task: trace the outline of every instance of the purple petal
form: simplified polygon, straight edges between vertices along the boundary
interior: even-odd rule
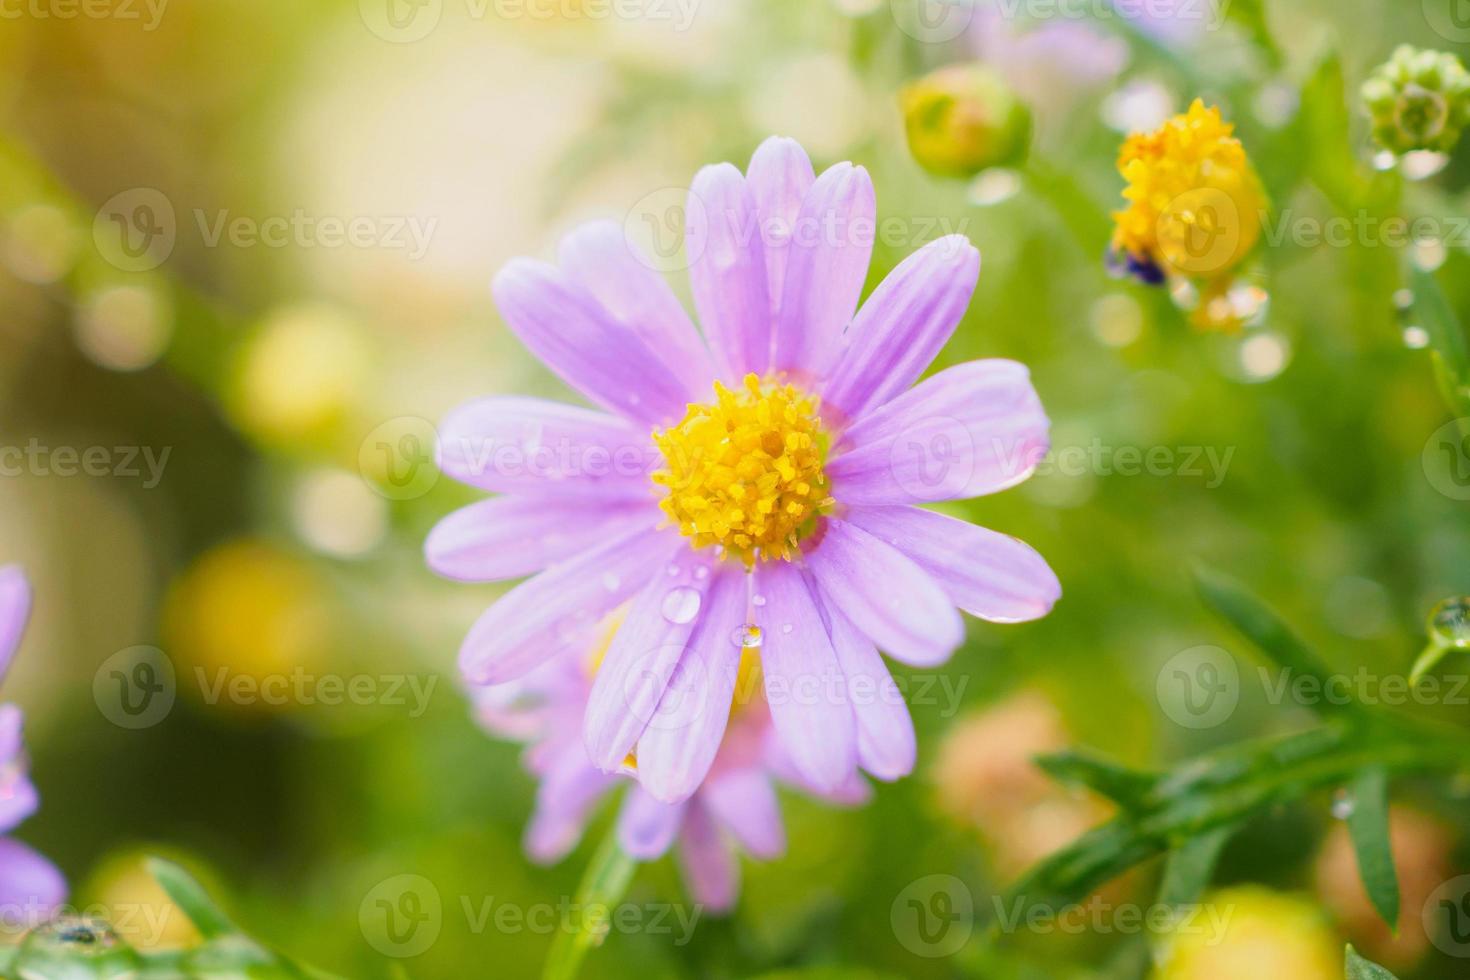
[[[29,617],[32,601],[32,593],[28,581],[18,565],[10,565],[0,568],[0,680],[3,680],[19,644]]]
[[[627,853],[638,860],[650,861],[661,857],[673,843],[684,817],[685,805],[681,803],[672,804],[659,801],[636,784],[631,786],[620,811],[617,828],[619,843]]]
[[[763,243],[761,239],[756,200],[743,175],[730,163],[701,168],[693,182],[687,207],[686,250],[693,298],[702,328],[726,381],[733,381],[748,372],[764,374],[769,368],[771,319]]]
[[[812,165],[805,151],[794,139],[772,136],[764,141],[755,151],[747,171],[747,181],[754,195],[764,240],[766,273],[771,311],[773,318],[779,310],[789,252],[790,236],[804,199],[815,179]]]
[[[777,797],[771,779],[759,769],[746,768],[721,773],[710,779],[700,793],[700,799],[721,826],[731,834],[745,851],[754,857],[767,860],[780,857],[786,849],[786,838]]]
[[[938,513],[914,507],[853,507],[846,519],[902,551],[936,580],[958,607],[982,619],[1006,623],[1029,621],[1047,614],[1061,594],[1060,582],[1047,563],[1033,548],[1016,538]]]
[[[611,644],[598,671],[587,706],[584,727],[587,750],[593,764],[605,771],[618,771],[659,709],[660,702],[704,608],[711,581],[711,555],[680,546],[666,564],[653,567],[652,577],[635,600]]]
[[[721,837],[712,816],[695,800],[687,809],[683,827],[678,839],[677,853],[688,891],[695,902],[718,914],[731,910],[739,894],[739,867],[732,850]]]
[[[837,456],[826,467],[835,498],[847,505],[893,505],[972,497],[1008,488],[1026,479],[1047,451],[1049,423],[1024,365],[1004,360],[982,360],[959,365],[940,372],[859,420],[843,435]]]
[[[822,393],[824,406],[832,406],[847,419],[857,419],[911,387],[938,354],[953,333],[969,305],[980,271],[980,253],[963,235],[952,235],[932,242],[911,255],[889,274],[864,303],[848,332],[848,344]]]
[[[459,668],[470,684],[495,684],[513,680],[555,654],[563,646],[583,640],[586,630],[657,576],[665,559],[680,543],[676,534],[636,530],[550,568],[507,592],[473,625],[459,652]]]
[[[892,781],[912,773],[916,758],[916,739],[912,720],[902,694],[872,642],[865,636],[836,608],[828,604],[832,642],[847,681],[847,689],[857,725],[858,743],[858,760],[863,769],[882,780]]]
[[[824,790],[838,785],[853,772],[856,762],[856,727],[843,690],[841,669],[811,591],[796,566],[780,561],[757,568],[757,588],[767,601],[759,616],[762,633],[761,662],[773,726],[796,769],[814,786]]]
[[[619,780],[615,777],[599,772],[588,762],[579,740],[570,738],[557,752],[550,762],[538,788],[535,810],[525,832],[524,845],[529,856],[538,863],[552,863],[561,859],[576,846],[597,803]]]
[[[872,797],[871,787],[856,766],[838,786],[822,789],[814,786],[795,766],[785,745],[781,743],[775,732],[770,731],[761,757],[765,768],[780,782],[822,799],[827,802],[844,806],[858,806],[867,803]]]
[[[892,546],[842,520],[829,518],[820,544],[807,554],[807,564],[828,604],[845,615],[858,630],[896,659],[917,666],[933,666],[945,661],[963,639],[963,623],[951,600],[928,574]]]
[[[439,575],[464,582],[489,582],[528,576],[589,549],[613,537],[619,537],[635,530],[651,530],[660,520],[659,510],[650,503],[609,505],[600,509],[583,502],[563,499],[504,496],[469,505],[448,515],[431,530],[424,544],[427,565]]]
[[[18,706],[11,704],[0,705],[0,833],[7,833],[36,812],[39,804],[38,794],[28,775],[22,741],[23,713]]]
[[[34,926],[51,917],[55,910],[66,900],[67,886],[64,877],[52,863],[24,844],[10,838],[0,838],[0,906],[6,910],[7,922]]]
[[[660,458],[649,431],[617,417],[561,403],[534,398],[500,397],[477,400],[455,409],[440,424],[436,451],[438,467],[452,479],[489,491],[641,501],[652,500],[649,474],[658,467]]]
[[[684,800],[699,787],[715,758],[725,731],[738,672],[741,649],[738,645],[737,632],[746,620],[745,572],[732,568],[718,570],[698,625],[681,657],[655,714],[639,739],[637,752],[639,781],[654,797],[669,802]]]
[[[504,319],[529,350],[563,380],[596,403],[627,418],[650,424],[666,424],[682,416],[687,402],[685,388],[636,333],[609,315],[592,295],[553,266],[526,259],[514,259],[497,274],[491,288]]]
[[[687,400],[699,401],[708,396],[715,373],[709,353],[690,318],[667,283],[628,240],[621,225],[612,221],[594,221],[573,231],[559,245],[558,258],[565,272],[600,303],[608,316],[627,327],[682,385]]]
[[[784,276],[780,309],[774,325],[774,368],[791,372],[799,378],[819,378],[836,359],[843,333],[856,311],[871,257],[875,228],[876,200],[872,182],[866,170],[844,162],[829,169],[816,180],[806,196],[793,229]]]

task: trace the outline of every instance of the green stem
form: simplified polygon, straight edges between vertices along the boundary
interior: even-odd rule
[[[579,887],[575,911],[579,918],[572,922],[564,922],[554,941],[543,970],[543,980],[574,980],[589,949],[603,944],[609,930],[611,910],[626,894],[637,866],[637,861],[619,847],[615,826],[609,832],[591,861]]]

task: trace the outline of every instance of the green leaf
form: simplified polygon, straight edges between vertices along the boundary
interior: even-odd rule
[[[1346,980],[1398,980],[1395,976],[1385,968],[1367,960],[1357,953],[1349,944],[1346,948]]]
[[[240,931],[207,894],[201,885],[177,864],[157,857],[152,857],[147,860],[147,868],[171,900],[181,909],[205,940],[236,933]]]
[[[1156,777],[1083,752],[1065,751],[1036,757],[1035,763],[1044,771],[1065,785],[1089,789],[1117,803],[1126,809],[1135,809],[1142,805],[1143,799],[1155,784]]]
[[[1186,761],[1160,776],[1137,810],[1127,810],[1040,862],[1008,890],[1002,904],[1023,914],[1035,907],[1052,909],[1085,899],[1093,890],[1131,868],[1179,846],[1180,842],[1234,826],[1272,807],[1297,799],[1314,789],[1342,786],[1370,767],[1389,772],[1459,771],[1470,764],[1470,745],[1457,730],[1442,733],[1420,724],[1395,719],[1366,725],[1361,718],[1339,718],[1317,729],[1284,737],[1235,744]],[[1186,858],[1195,868],[1180,867],[1170,888],[1182,891],[1204,862],[1204,844],[1201,851]]]
[[[1158,903],[1162,905],[1181,906],[1196,902],[1209,885],[1223,848],[1237,828],[1231,824],[1191,838],[1170,854],[1167,860],[1158,895]]]
[[[1372,903],[1389,927],[1396,930],[1400,912],[1400,891],[1391,847],[1387,774],[1382,768],[1365,770],[1351,785],[1352,810],[1347,820],[1348,830],[1355,849],[1360,875]]]
[[[1201,566],[1194,571],[1197,587],[1204,602],[1232,625],[1278,665],[1298,675],[1315,678],[1318,684],[1328,685],[1331,670],[1306,646],[1274,611],[1239,582],[1215,570]],[[1342,707],[1330,703],[1330,699],[1322,699],[1324,708]]]
[[[1414,300],[1413,311],[1430,338],[1436,381],[1452,411],[1470,414],[1470,345],[1464,327],[1443,292],[1433,274],[1415,265],[1410,265],[1410,280]]]
[[[637,866],[636,860],[624,852],[618,844],[615,828],[610,831],[590,863],[578,891],[577,908],[582,909],[582,918],[571,928],[564,922],[554,941],[543,970],[543,980],[574,980],[583,960],[592,947],[600,945],[605,940],[609,926],[607,915],[626,893]],[[592,909],[604,909],[604,915],[592,915]]]

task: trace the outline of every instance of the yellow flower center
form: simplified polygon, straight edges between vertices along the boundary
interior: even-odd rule
[[[1217,107],[1206,108],[1198,98],[1187,111],[1168,120],[1154,133],[1130,135],[1121,151],[1117,167],[1128,183],[1123,193],[1130,205],[1115,214],[1114,247],[1138,259],[1166,267],[1178,275],[1206,279],[1224,275],[1244,258],[1259,239],[1265,197],[1242,143],[1233,136],[1233,126],[1223,120]]]
[[[653,481],[667,490],[660,507],[698,549],[715,544],[750,567],[758,560],[786,560],[795,556],[799,540],[815,526],[816,518],[833,505],[823,467],[828,440],[818,413],[818,400],[793,386],[750,374],[736,391],[715,382],[715,402],[690,405],[683,420],[669,429],[654,432],[653,437],[664,458],[665,467],[653,474]]]

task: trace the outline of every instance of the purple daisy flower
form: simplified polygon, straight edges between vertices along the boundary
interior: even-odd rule
[[[425,550],[431,568],[459,581],[493,581],[533,575],[494,604],[472,628],[461,649],[459,667],[470,685],[502,684],[577,646],[589,625],[631,603],[596,676],[581,727],[593,766],[614,773],[634,756],[640,783],[655,799],[674,803],[692,795],[716,759],[742,649],[758,648],[773,728],[804,781],[829,792],[849,783],[858,767],[890,780],[912,767],[912,726],[905,709],[857,695],[854,674],[888,677],[877,652],[925,668],[944,662],[963,639],[960,609],[993,622],[1017,622],[1045,615],[1061,592],[1055,576],[1035,550],[1013,538],[915,506],[998,491],[1025,480],[1048,447],[1048,422],[1024,366],[1002,359],[957,365],[915,384],[955,329],[970,301],[980,266],[979,252],[961,235],[933,241],[903,261],[858,309],[876,230],[874,186],[864,168],[841,162],[817,178],[803,149],[790,139],[771,138],[756,151],[746,175],[728,163],[701,169],[688,196],[685,248],[702,337],[669,287],[611,221],[582,226],[562,241],[558,266],[516,259],[497,274],[492,289],[505,320],[531,351],[603,411],[529,398],[487,398],[453,411],[440,428],[438,464],[450,477],[500,495],[451,514],[430,533]],[[648,724],[669,713],[685,718],[682,726]]]
[[[8,837],[0,837],[0,919],[9,924],[33,925],[49,916],[66,897],[66,883],[58,870],[49,861],[25,845]],[[22,737],[23,714],[13,703],[0,706],[0,834],[8,833],[36,811],[40,799],[29,778]],[[0,676],[2,680],[16,651],[29,616],[32,594],[23,573],[15,566],[0,568]]]
[[[693,796],[678,802],[663,802],[626,774],[605,773],[591,763],[580,730],[597,663],[562,655],[515,682],[476,689],[475,698],[479,723],[493,734],[527,743],[525,766],[539,781],[535,810],[525,836],[525,851],[539,863],[552,863],[565,857],[578,843],[596,808],[623,784],[628,785],[618,813],[616,832],[620,846],[632,857],[650,862],[673,850],[692,899],[718,913],[732,907],[739,891],[738,852],[766,861],[783,855],[786,843],[776,790],[778,782],[846,806],[864,803],[871,792],[857,774],[826,793],[808,784],[794,767],[773,734],[752,658],[747,658],[729,714],[731,719],[708,775]],[[677,719],[657,719],[653,723],[681,727]]]

